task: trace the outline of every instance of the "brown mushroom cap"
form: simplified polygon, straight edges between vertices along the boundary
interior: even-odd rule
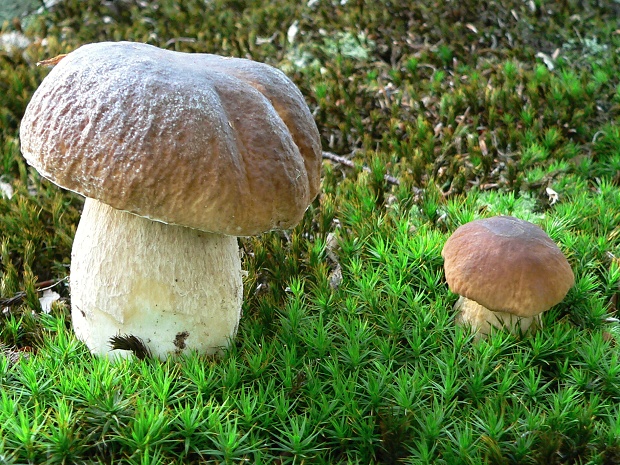
[[[526,221],[507,216],[499,216],[473,221],[459,227],[447,241],[442,251],[446,278],[451,291],[477,302],[490,310],[506,312],[522,317],[530,317],[547,310],[562,300],[574,283],[574,275],[567,260],[557,246],[540,227]]]
[[[168,51],[144,44],[124,42],[103,43],[82,46],[62,59],[48,75],[32,97],[21,124],[21,143],[24,156],[41,174],[60,186],[105,203],[115,208],[163,222],[229,235],[252,235],[273,229],[293,227],[319,191],[321,156],[320,138],[316,125],[301,93],[283,73],[267,65],[248,60]]]

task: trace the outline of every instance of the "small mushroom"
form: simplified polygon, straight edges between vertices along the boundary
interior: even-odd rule
[[[72,322],[76,334],[93,353],[126,356],[129,351],[111,350],[110,339],[125,335],[140,339],[151,353],[160,358],[190,350],[209,354],[219,352],[236,335],[243,297],[241,265],[237,238],[295,226],[319,191],[321,154],[318,129],[300,91],[280,70],[250,60],[167,51],[145,44],[120,42],[88,44],[68,54],[53,68],[32,97],[20,126],[22,151],[28,162],[55,184],[87,197],[72,249],[71,278]]]
[[[541,325],[540,314],[563,300],[574,283],[574,276],[568,261],[557,246],[541,228],[529,222],[508,216],[499,216],[473,221],[459,227],[447,241],[442,252],[445,274],[450,290],[461,296],[455,305],[458,312],[456,323],[467,326],[478,332],[477,338],[487,336],[493,328],[506,328],[514,333],[522,333]]]

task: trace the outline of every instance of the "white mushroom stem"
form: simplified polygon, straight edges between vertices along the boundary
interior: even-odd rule
[[[87,199],[73,244],[70,281],[73,325],[77,337],[86,343],[92,353],[113,357],[126,356],[131,352],[120,350],[111,351],[110,338],[116,335],[132,335],[141,339],[153,355],[163,359],[169,354],[178,354],[192,349],[201,353],[212,354],[227,346],[236,333],[240,317],[243,293],[240,257],[236,237],[213,234],[174,225],[168,225],[114,209],[93,199]]]
[[[524,334],[529,330],[534,330],[542,327],[542,321],[539,314],[531,317],[520,317],[511,313],[496,311],[492,311],[476,302],[465,297],[461,296],[453,308],[457,311],[456,324],[469,327],[478,334],[476,334],[476,339],[484,338],[494,329],[506,329],[513,334]]]

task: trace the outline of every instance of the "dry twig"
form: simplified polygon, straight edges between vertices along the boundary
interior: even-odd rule
[[[351,168],[354,168],[355,166],[354,162],[345,157],[330,152],[322,151],[322,157],[324,158]],[[390,184],[395,185],[400,185],[400,181],[396,177],[386,174],[383,179]],[[362,167],[363,171],[371,172],[371,170],[368,166],[364,165]]]

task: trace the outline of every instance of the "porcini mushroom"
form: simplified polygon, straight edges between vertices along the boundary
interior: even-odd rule
[[[469,326],[478,333],[477,337],[484,337],[494,328],[504,327],[515,333],[524,333],[531,327],[541,326],[540,314],[563,300],[574,283],[574,275],[567,260],[558,247],[540,227],[529,222],[509,216],[498,216],[490,218],[472,221],[459,227],[447,241],[442,251],[446,279],[450,289],[461,296],[454,307],[458,310],[457,324]]]
[[[318,129],[300,91],[280,70],[250,60],[167,51],[145,44],[120,42],[88,44],[68,54],[53,68],[32,97],[21,124],[21,147],[26,160],[51,182],[87,197],[73,245],[70,281],[73,329],[94,353],[126,356],[126,351],[111,351],[110,338],[125,334],[141,339],[154,356],[163,357],[193,349],[203,353],[217,353],[235,336],[242,305],[242,277],[237,238],[295,226],[319,191],[321,151]]]

